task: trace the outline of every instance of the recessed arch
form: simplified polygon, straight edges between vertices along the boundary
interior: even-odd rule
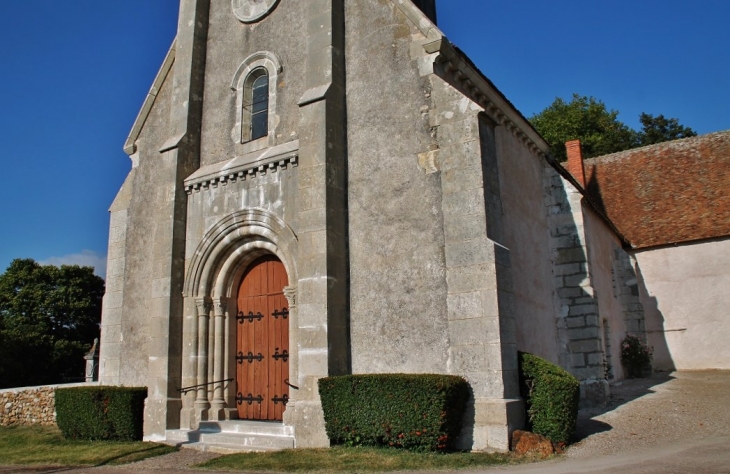
[[[184,291],[184,296],[197,298],[208,297],[228,297],[232,295],[235,287],[249,263],[260,256],[268,253],[277,256],[285,267],[291,283],[297,281],[296,257],[298,240],[293,230],[278,217],[267,211],[259,209],[250,209],[236,212],[224,218],[210,229],[200,242],[194,252],[187,270]]]

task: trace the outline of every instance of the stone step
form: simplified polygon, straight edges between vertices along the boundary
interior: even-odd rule
[[[214,422],[201,422],[199,430],[166,430],[166,443],[182,447],[225,454],[238,452],[269,451],[294,448],[293,428],[284,426],[280,423],[261,422],[240,420],[229,420]]]
[[[275,436],[293,436],[293,427],[285,426],[282,423],[272,422],[241,420],[226,420],[224,421],[205,421],[200,423],[199,431],[209,433],[216,433],[220,432],[229,433],[234,433],[257,434]]]

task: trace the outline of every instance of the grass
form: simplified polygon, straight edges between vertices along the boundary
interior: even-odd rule
[[[61,466],[91,466],[123,464],[140,460],[145,458],[173,452],[176,448],[161,444],[138,442],[85,441],[65,440],[56,427],[31,426],[11,426],[9,427],[0,427],[0,465],[38,465]]]
[[[262,453],[248,453],[228,455],[211,460],[195,467],[216,470],[238,470],[262,472],[280,472],[357,473],[411,470],[452,470],[487,466],[515,464],[529,460],[507,453],[450,453],[446,454],[434,453],[415,453],[403,450],[360,447],[336,447],[328,449],[301,449]]]

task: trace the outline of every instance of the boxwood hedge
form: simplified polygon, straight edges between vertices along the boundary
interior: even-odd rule
[[[68,439],[99,440],[141,440],[143,433],[143,419],[144,401],[147,396],[147,389],[143,387],[124,387],[90,386],[86,387],[58,388],[55,392],[56,422],[64,437]]]
[[[319,380],[319,390],[323,407],[327,434],[333,444],[363,445],[399,447],[414,451],[444,451],[452,449],[460,431],[465,407],[470,394],[469,384],[462,378],[457,376],[427,374],[370,374],[327,377]]]
[[[557,443],[568,443],[575,430],[577,418],[580,393],[580,383],[573,375],[544,359],[528,353],[519,353],[521,395],[526,402],[528,424],[530,429],[535,433],[540,434]]]

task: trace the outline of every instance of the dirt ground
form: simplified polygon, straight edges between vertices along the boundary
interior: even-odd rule
[[[647,474],[651,473],[678,474],[730,474],[730,371],[700,371],[656,374],[646,379],[627,380],[613,385],[611,400],[605,408],[580,411],[577,436],[579,440],[568,449],[566,454],[545,462],[509,467],[500,467],[458,472],[465,474],[489,472],[560,474],[583,473],[608,474]],[[190,465],[203,461],[215,455],[186,450],[124,466],[70,469],[44,469],[0,468],[0,473],[67,472],[77,474],[170,474],[188,470]]]

